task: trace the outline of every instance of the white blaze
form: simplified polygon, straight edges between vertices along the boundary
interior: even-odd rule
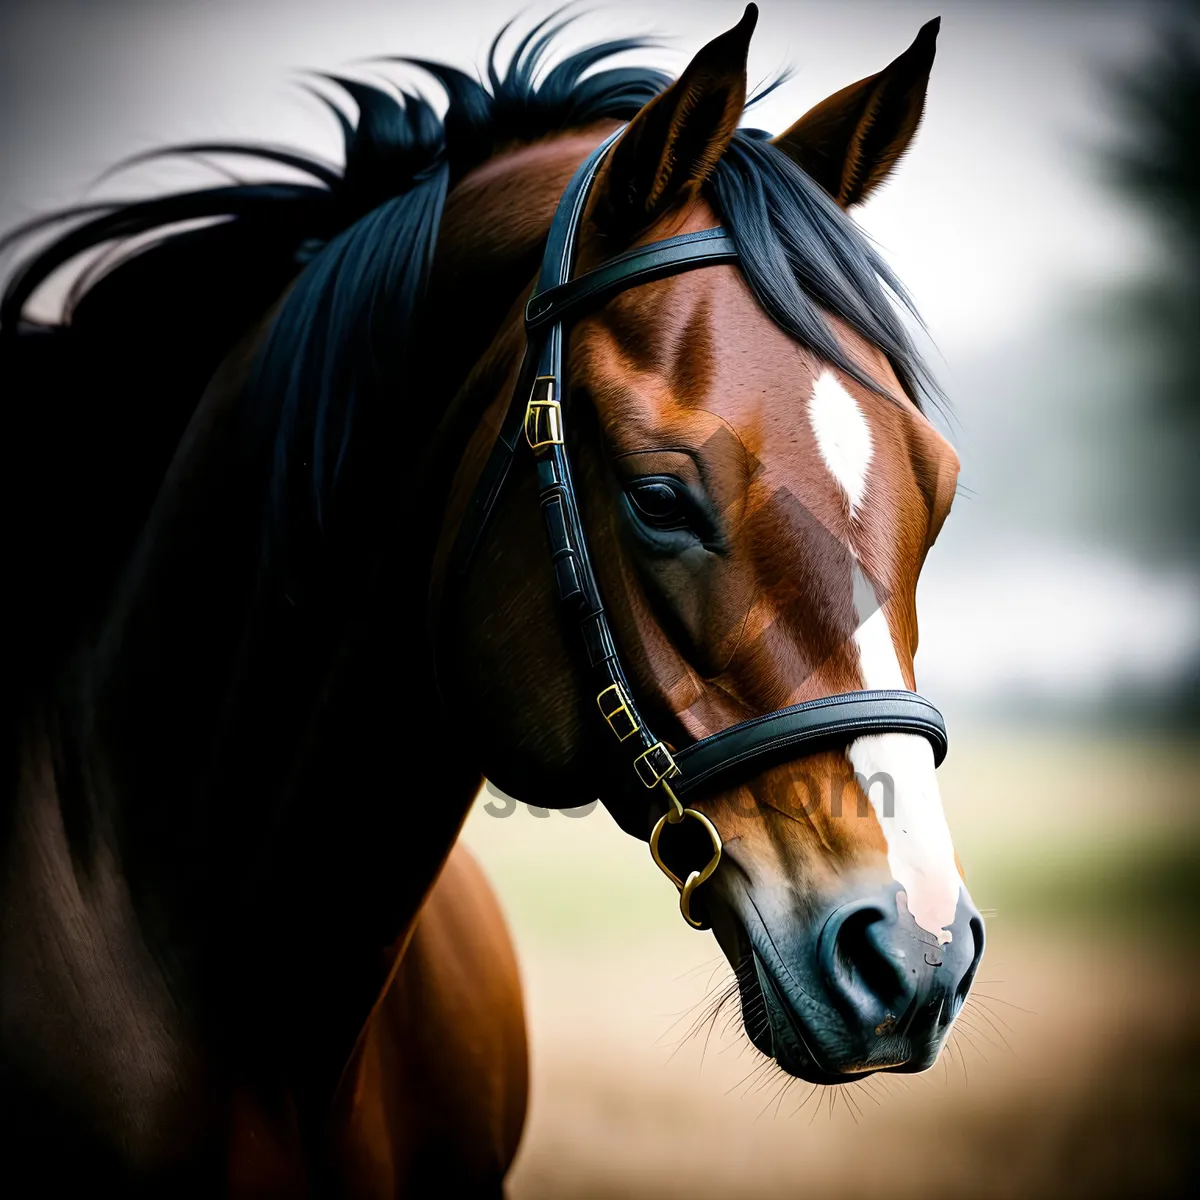
[[[923,737],[907,734],[884,734],[858,737],[846,751],[856,773],[867,782],[880,773],[893,781],[891,816],[885,811],[889,794],[885,781],[874,781],[867,793],[887,842],[889,870],[906,893],[908,910],[918,926],[936,936],[940,944],[949,941],[961,887],[952,844],[937,786],[931,745]]]
[[[869,427],[859,406],[833,373],[826,369],[814,382],[809,404],[809,417],[819,451],[827,467],[846,495],[853,515],[862,506],[865,496],[868,469],[872,455],[872,441]]]
[[[961,886],[936,779],[931,745],[920,735],[886,734],[858,737],[846,751],[856,773],[866,782],[879,775],[891,781],[891,788],[879,779],[867,793],[886,840],[890,873],[905,891],[907,906],[918,926],[935,935],[941,944],[949,940]],[[846,497],[853,517],[862,507],[872,455],[872,437],[862,410],[832,372],[825,371],[814,383],[809,405],[809,417],[822,459]],[[853,596],[858,619],[854,640],[858,652],[863,688],[908,690],[889,627],[873,585],[856,560],[853,567]]]

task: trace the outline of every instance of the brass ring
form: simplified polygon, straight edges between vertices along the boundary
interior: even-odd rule
[[[680,911],[686,922],[694,929],[705,929],[705,925],[692,917],[690,909],[691,898],[697,888],[710,878],[719,864],[722,853],[722,842],[718,831],[709,819],[697,810],[683,808],[677,817],[674,809],[660,817],[651,834],[650,849],[653,860],[659,868],[675,885],[680,893]],[[699,821],[708,833],[714,849],[712,856],[704,868],[690,873],[686,881],[680,879],[663,860],[659,851],[659,843],[663,829],[668,824],[677,824],[689,817]]]

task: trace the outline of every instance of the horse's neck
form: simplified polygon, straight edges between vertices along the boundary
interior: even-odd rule
[[[337,575],[320,581],[327,605],[294,605],[282,581],[262,575],[261,539],[272,443],[263,430],[252,436],[240,398],[258,341],[251,338],[226,361],[202,401],[163,488],[105,628],[81,668],[75,710],[89,811],[102,811],[136,907],[152,914],[165,953],[203,963],[226,951],[234,930],[266,979],[302,961],[307,981],[297,1031],[310,1019],[355,1021],[379,980],[382,954],[416,912],[461,824],[478,780],[430,697],[437,695],[423,636],[430,560],[445,494],[429,495],[430,478],[449,482],[452,447],[442,447],[402,500],[399,530],[408,524],[414,535],[367,563],[334,556]],[[444,352],[439,366],[433,346],[419,376],[427,390],[406,401],[460,411],[486,401],[460,385],[531,277],[559,192],[602,131],[525,148],[468,176],[448,199],[427,312]],[[415,464],[424,446],[397,446],[396,463]]]

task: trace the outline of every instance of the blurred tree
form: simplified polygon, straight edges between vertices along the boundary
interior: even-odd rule
[[[1117,79],[1116,96],[1127,121],[1128,139],[1111,157],[1116,182],[1155,217],[1166,252],[1157,275],[1133,289],[1120,306],[1120,332],[1135,339],[1134,351],[1141,370],[1143,416],[1171,440],[1173,451],[1156,476],[1145,480],[1155,518],[1162,523],[1153,548],[1200,563],[1200,354],[1200,0],[1182,0],[1170,9],[1153,49],[1136,69]]]

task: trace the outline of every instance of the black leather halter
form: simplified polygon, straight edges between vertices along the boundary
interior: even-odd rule
[[[686,270],[738,261],[735,242],[721,227],[687,234],[633,249],[580,276],[572,277],[581,219],[597,169],[620,130],[589,155],[565,190],[550,228],[537,288],[526,307],[526,351],[511,403],[460,530],[455,555],[455,571],[465,573],[523,443],[536,461],[541,503],[558,590],[569,617],[580,627],[599,713],[612,733],[614,751],[628,763],[630,787],[639,779],[651,803],[625,805],[620,797],[606,797],[606,805],[626,831],[645,838],[647,815],[662,812],[649,838],[654,859],[680,889],[682,915],[695,927],[704,927],[689,914],[690,895],[710,876],[720,858],[721,839],[709,820],[680,801],[721,790],[774,764],[847,744],[859,736],[884,733],[918,734],[930,741],[937,766],[948,752],[944,721],[936,708],[915,693],[895,690],[859,691],[826,697],[750,719],[673,752],[655,736],[638,708],[621,663],[590,560],[564,437],[563,357],[565,329],[586,310],[631,287]],[[662,860],[657,846],[665,824],[677,824],[686,816],[701,821],[716,849],[707,866],[681,881]]]

